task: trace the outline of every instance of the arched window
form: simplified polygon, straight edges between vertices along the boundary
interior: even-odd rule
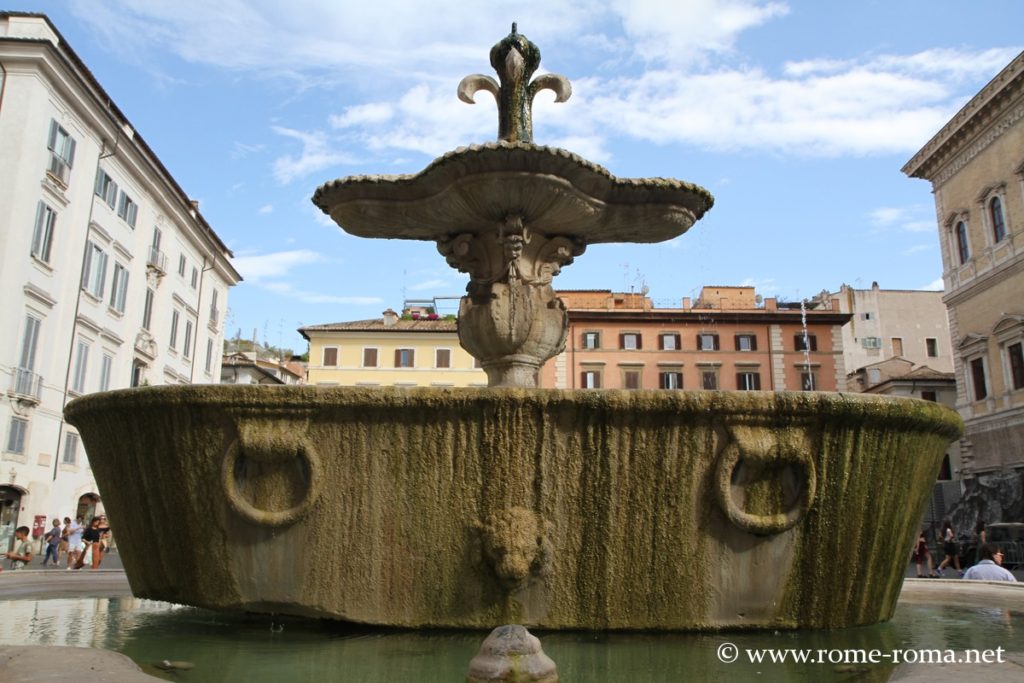
[[[989,208],[993,231],[994,241],[998,243],[1003,240],[1006,234],[1004,216],[1001,201],[999,197],[993,197],[989,204]]]
[[[966,223],[960,220],[955,227],[958,252],[961,265],[964,264],[970,259]]]

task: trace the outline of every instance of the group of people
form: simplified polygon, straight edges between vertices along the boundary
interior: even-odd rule
[[[922,531],[912,552],[912,558],[916,565],[918,579],[927,576],[938,578],[944,577],[944,570],[953,565],[961,578],[971,580],[991,580],[1016,581],[1014,575],[1002,566],[1004,554],[997,544],[988,542],[984,522],[980,521],[975,530],[977,544],[974,564],[965,571],[961,569],[959,549],[951,520],[945,519],[942,526],[943,559],[937,567],[933,568],[931,552],[928,547],[925,531]],[[928,574],[924,574],[923,569],[927,562]]]
[[[70,517],[65,517],[62,525],[60,519],[53,519],[52,526],[44,535],[43,540],[45,550],[42,562],[43,568],[49,565],[60,566],[63,557],[67,571],[78,570],[88,566],[94,570],[99,568],[104,555],[109,550],[110,540],[110,531],[106,516],[102,514],[92,517],[88,526],[84,526],[84,518],[80,516],[73,522]],[[3,556],[9,560],[9,568],[13,570],[25,568],[33,560],[32,543],[29,539],[30,529],[26,526],[16,528],[14,548]]]

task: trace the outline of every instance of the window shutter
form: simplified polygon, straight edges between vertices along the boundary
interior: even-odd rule
[[[621,349],[625,349],[625,335],[624,333],[620,333],[619,338],[620,343],[619,348]]]
[[[51,151],[55,151],[58,126],[57,122],[55,120],[51,120],[51,122],[49,130],[47,148]]]
[[[585,372],[581,372],[580,379],[580,387],[583,388],[588,388],[587,385],[587,373]]]
[[[98,170],[94,186],[94,193],[100,196],[104,196],[104,179],[106,175],[103,170]]]
[[[735,335],[734,336],[734,347],[736,351],[741,350],[741,335],[737,334]]]
[[[744,382],[744,373],[736,373],[736,384],[737,390],[742,390],[746,389]]]
[[[713,347],[715,351],[720,350],[719,335],[715,334],[713,336]]]
[[[642,347],[642,335],[641,333],[637,333],[635,334],[636,344],[636,349],[641,351]]]
[[[761,389],[760,377],[760,373],[754,373],[753,375],[754,383],[753,381],[755,391]]]
[[[756,335],[750,335],[751,351],[757,351],[757,339]]]
[[[704,350],[702,346],[702,336],[699,332],[696,336],[696,349],[699,351]]]
[[[394,367],[397,368],[401,367],[401,350],[396,348],[394,358]]]
[[[658,349],[661,350],[665,350],[664,340],[666,335],[660,334],[658,336]]]
[[[66,161],[69,168],[73,167],[73,165],[76,147],[76,142],[73,138],[69,137],[67,139],[67,157]]]
[[[811,352],[812,351],[817,351],[816,335],[809,335],[808,339]]]

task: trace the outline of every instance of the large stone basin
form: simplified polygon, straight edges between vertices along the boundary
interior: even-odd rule
[[[79,428],[112,522],[132,590],[143,597],[212,608],[294,614],[396,626],[491,628],[511,621],[548,629],[678,629],[847,627],[886,620],[894,609],[917,526],[947,444],[961,433],[957,414],[933,403],[848,394],[733,392],[603,391],[177,386],[134,389],[81,397],[66,407],[67,420]]]

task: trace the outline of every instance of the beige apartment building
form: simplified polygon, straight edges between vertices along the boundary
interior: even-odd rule
[[[957,113],[902,169],[907,175],[932,182],[942,253],[946,305],[948,309],[957,387],[957,406],[965,422],[962,456],[964,477],[969,477],[967,497],[975,490],[988,489],[992,481],[985,475],[1019,477],[1024,466],[1024,52],[1017,57]],[[996,502],[1003,521],[1019,521],[1024,509],[1017,484],[1015,499]],[[975,508],[991,522],[991,500],[978,502]]]
[[[561,291],[557,294],[568,307],[569,331],[565,351],[546,363],[540,374],[542,387],[559,388],[684,389],[712,390],[833,391],[846,387],[846,368],[843,357],[842,328],[851,315],[834,310],[801,310],[800,304],[780,304],[775,298],[759,299],[753,287],[731,286],[704,286],[696,303],[684,298],[679,308],[657,308],[642,294],[613,292],[609,290]]]
[[[874,365],[892,358],[903,358],[917,367],[927,367],[942,374],[954,372],[953,353],[946,306],[941,291],[881,289],[875,281],[870,288],[859,289],[843,284],[837,292],[824,292],[814,299],[814,307],[831,309],[834,300],[838,300],[840,312],[852,314],[850,322],[842,328],[844,361],[851,380],[858,369]],[[850,391],[862,391],[863,387],[858,384],[850,384]]]
[[[380,318],[306,326],[298,330],[309,342],[308,384],[324,386],[483,387],[487,385],[486,375],[473,357],[459,345],[457,323],[453,316],[439,316],[430,309],[418,307],[406,307],[401,315],[388,308]]]

